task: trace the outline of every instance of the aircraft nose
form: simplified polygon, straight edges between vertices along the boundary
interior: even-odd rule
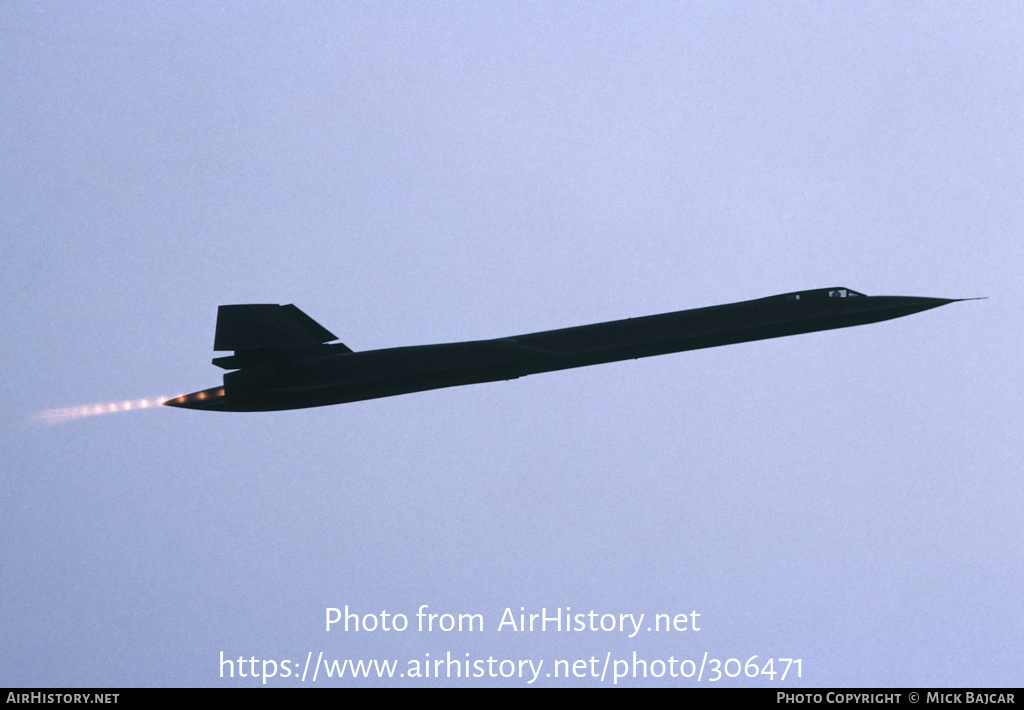
[[[970,300],[978,300],[973,298],[956,299],[952,298],[914,297],[897,297],[899,302],[893,304],[901,308],[906,309],[907,314],[920,312],[956,302]]]
[[[937,298],[923,297],[918,300],[929,303],[929,307],[936,307],[956,302],[975,300],[984,300],[986,297],[960,298]]]

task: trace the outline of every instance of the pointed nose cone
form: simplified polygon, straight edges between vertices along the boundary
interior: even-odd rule
[[[923,310],[934,308],[954,302],[960,299],[935,298],[927,297],[921,297],[916,300],[921,301],[922,309]]]
[[[943,298],[921,297],[893,297],[894,301],[898,299],[898,307],[906,312],[906,314],[921,312],[942,306],[951,303],[966,300],[975,300],[973,299],[955,299]]]
[[[988,297],[972,297],[968,298],[923,298],[922,300],[932,303],[927,307],[932,308],[951,303],[958,302],[976,300],[986,300]]]

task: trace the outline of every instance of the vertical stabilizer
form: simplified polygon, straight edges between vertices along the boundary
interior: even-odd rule
[[[337,337],[293,305],[263,304],[247,304],[243,305],[223,305],[219,307],[215,336],[214,351],[245,351],[316,346],[337,339]]]

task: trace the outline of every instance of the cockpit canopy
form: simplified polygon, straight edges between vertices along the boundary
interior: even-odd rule
[[[842,298],[865,297],[865,294],[843,287],[831,287],[833,288],[818,289],[794,293],[785,294],[785,297],[790,300],[816,300],[826,298]]]

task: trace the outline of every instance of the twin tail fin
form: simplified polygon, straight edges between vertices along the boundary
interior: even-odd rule
[[[242,305],[221,305],[218,310],[214,347],[215,351],[235,351],[235,356],[214,359],[214,363],[229,369],[261,361],[288,359],[289,355],[316,349],[338,338],[294,305],[262,304],[246,304]],[[333,351],[352,352],[349,348],[339,343],[329,346]]]

